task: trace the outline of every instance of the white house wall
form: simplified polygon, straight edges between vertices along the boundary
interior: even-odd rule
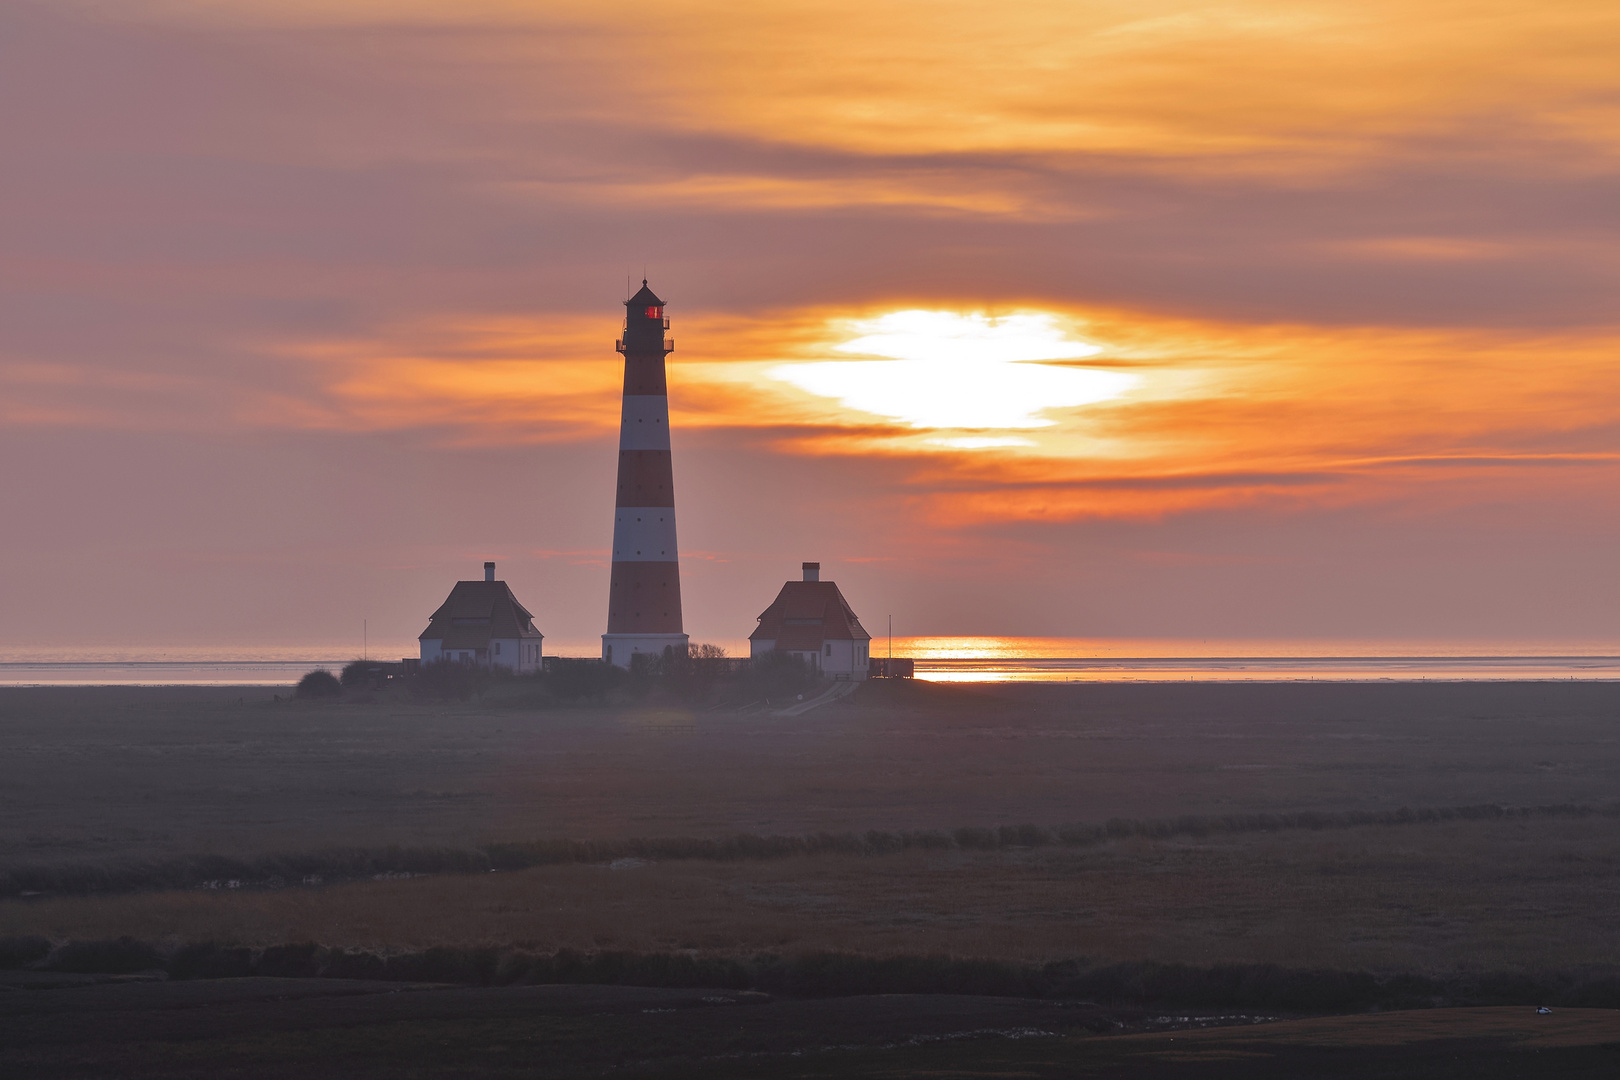
[[[489,666],[505,668],[519,674],[537,670],[540,666],[540,651],[542,643],[538,641],[525,641],[521,639],[496,639],[491,642],[488,659]]]
[[[826,677],[862,680],[868,677],[869,641],[833,640],[823,642],[820,652],[797,650],[789,650],[789,654],[797,657],[810,665]],[[761,639],[750,641],[750,657],[755,658],[774,651],[776,642],[772,640]]]
[[[850,640],[834,640],[824,642],[821,666],[823,673],[834,678],[845,678],[864,679],[868,671],[868,665],[860,659],[862,650],[867,643]]]
[[[540,669],[543,652],[542,641],[515,639],[498,639],[491,641],[486,655],[480,659],[477,649],[461,649],[443,650],[442,639],[423,639],[420,643],[421,663],[425,665],[443,660],[472,663],[485,668],[505,668],[520,674]]]

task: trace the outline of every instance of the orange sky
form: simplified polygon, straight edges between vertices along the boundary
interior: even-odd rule
[[[1616,374],[1620,11],[1607,4],[1376,3],[664,4],[631,16],[590,4],[459,1],[55,0],[0,11],[0,124],[0,376],[4,586],[20,619],[14,642],[342,642],[362,618],[407,641],[451,582],[493,557],[554,639],[585,643],[602,630],[618,372],[613,348],[625,279],[647,274],[674,317],[671,385],[689,632],[735,641],[801,559],[820,559],[869,621],[893,611],[909,633],[1619,640],[1620,376]]]

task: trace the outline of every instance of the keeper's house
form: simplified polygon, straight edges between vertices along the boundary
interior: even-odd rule
[[[757,657],[777,650],[799,657],[829,678],[864,680],[868,675],[870,638],[834,582],[819,580],[819,563],[803,563],[803,581],[787,581],[773,603],[758,618],[759,626],[750,637],[750,656]]]
[[[540,670],[543,636],[534,626],[532,614],[521,605],[505,582],[495,580],[495,563],[486,561],[483,581],[458,581],[444,603],[432,615],[429,626],[419,637],[421,663],[425,665],[443,660],[485,669],[504,668],[519,674]]]

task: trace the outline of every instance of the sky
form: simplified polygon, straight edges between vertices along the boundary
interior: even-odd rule
[[[0,649],[82,645],[239,647],[411,642],[451,585],[493,558],[552,643],[590,644],[605,628],[624,290],[647,277],[673,319],[669,377],[686,625],[695,640],[739,642],[801,560],[818,560],[874,633],[893,615],[897,633],[1206,639],[1620,641],[1620,9],[1611,2],[949,2],[600,5],[509,0],[5,0],[0,3],[0,350]]]

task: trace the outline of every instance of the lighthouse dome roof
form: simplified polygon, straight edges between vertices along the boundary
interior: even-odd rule
[[[644,279],[640,290],[626,302],[627,306],[633,307],[646,306],[654,306],[663,307],[665,302],[652,292]]]

